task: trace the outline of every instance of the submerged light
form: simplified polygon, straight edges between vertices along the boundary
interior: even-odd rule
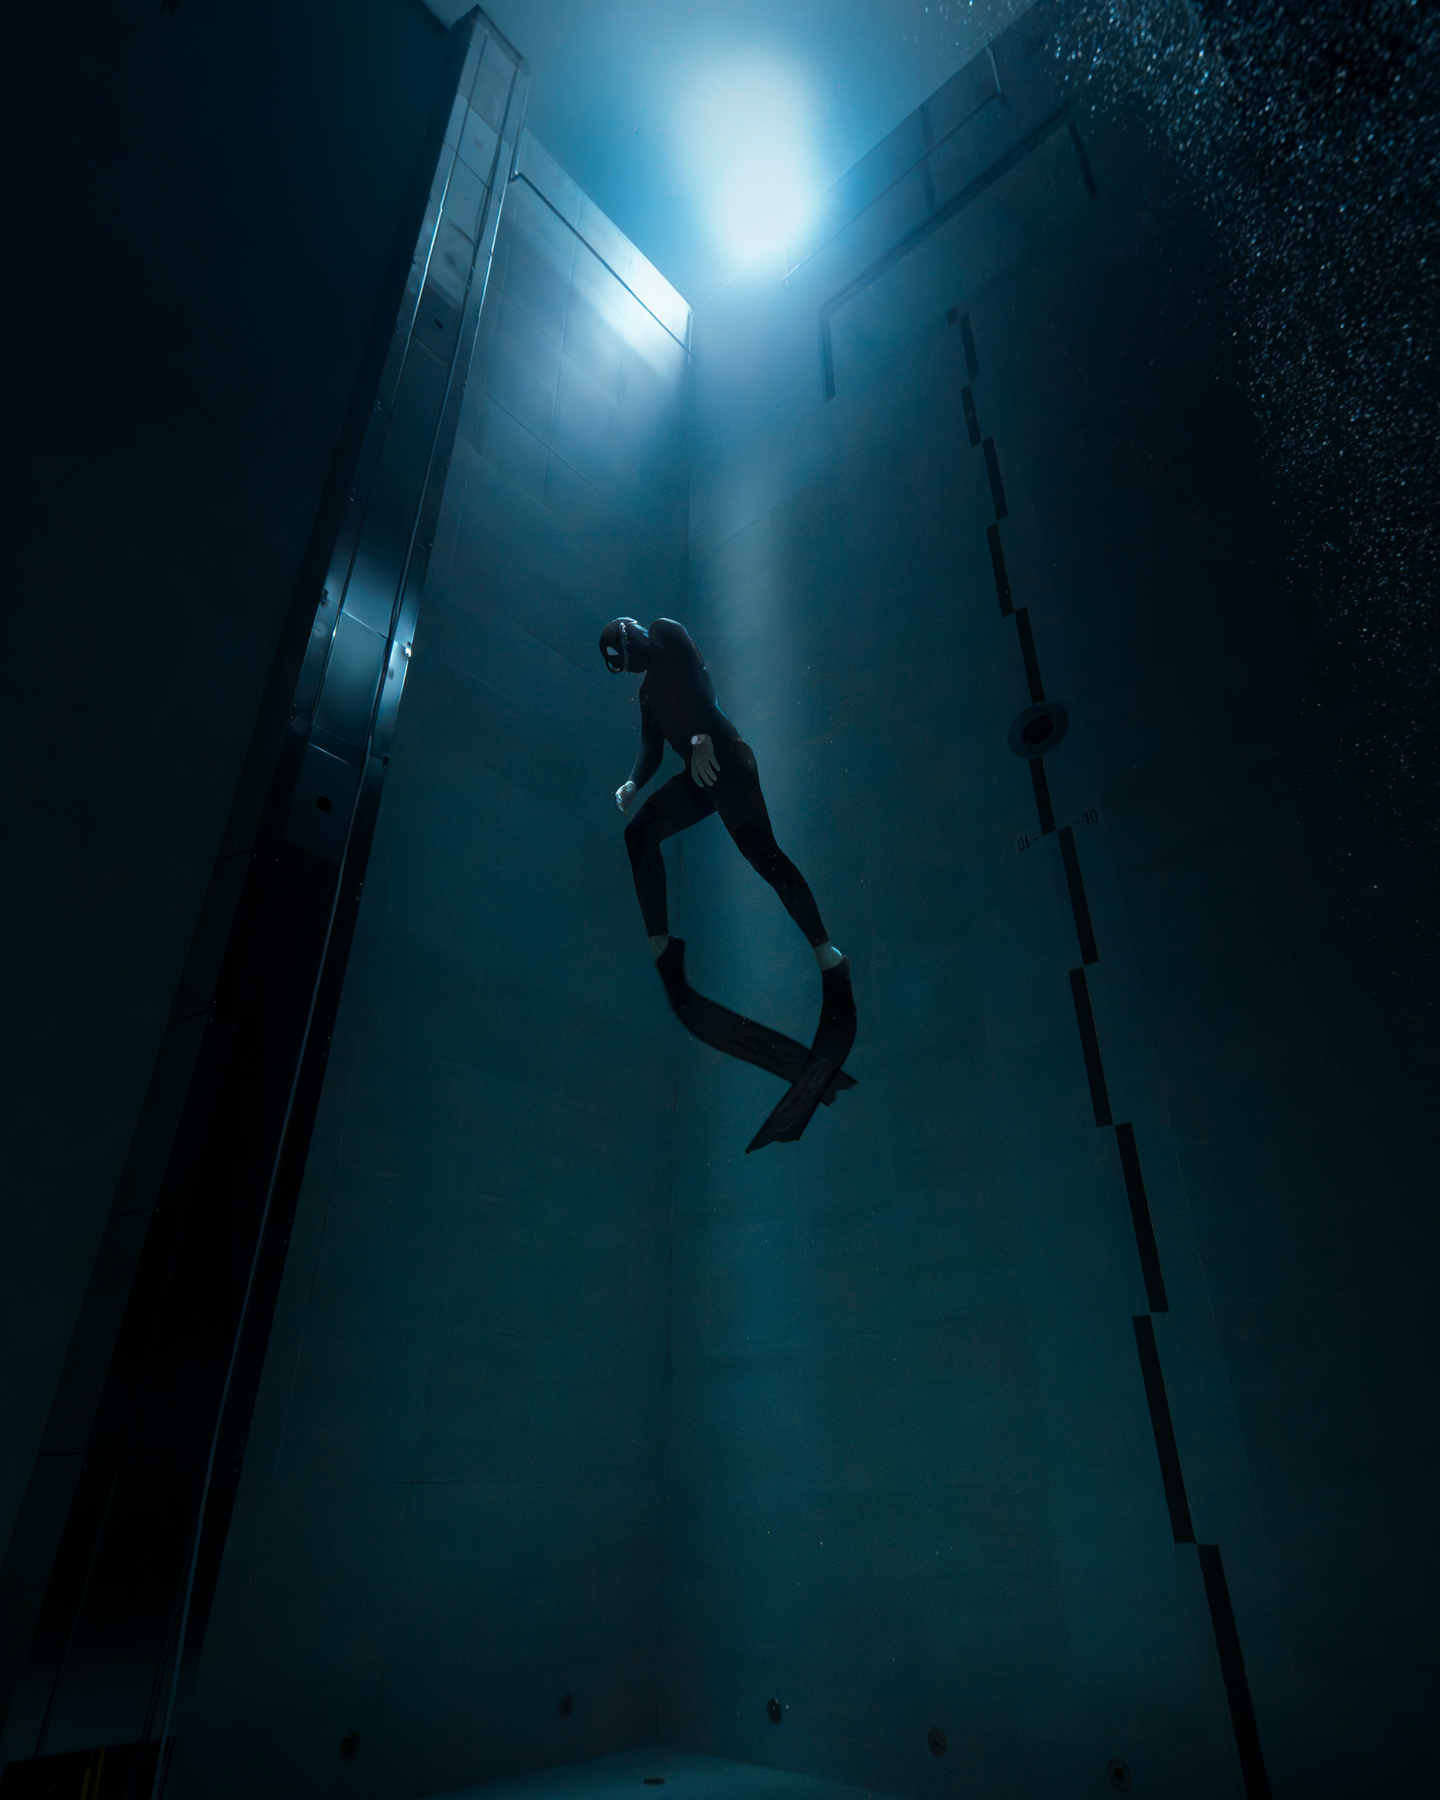
[[[781,62],[736,59],[711,64],[694,88],[682,96],[680,124],[698,197],[718,248],[734,273],[781,243],[802,221],[815,199],[810,106],[804,82]]]

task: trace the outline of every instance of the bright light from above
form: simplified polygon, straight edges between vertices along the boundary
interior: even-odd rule
[[[719,249],[736,271],[777,245],[801,223],[815,201],[809,111],[804,88],[778,64],[736,61],[712,65],[685,101],[680,123],[693,175]]]

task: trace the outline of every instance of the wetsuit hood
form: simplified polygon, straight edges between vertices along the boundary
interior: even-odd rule
[[[648,669],[650,648],[648,632],[634,617],[622,617],[611,621],[600,634],[599,647],[609,672],[640,672]]]

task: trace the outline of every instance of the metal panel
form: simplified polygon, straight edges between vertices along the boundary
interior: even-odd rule
[[[486,392],[528,430],[543,441],[549,440],[561,358],[560,346],[531,322],[507,297],[501,295],[486,381]]]
[[[1017,141],[1016,120],[1012,111],[999,106],[980,108],[961,127],[938,144],[929,161],[937,206],[942,206],[998,159]]]
[[[389,617],[385,620],[386,632],[380,633],[346,612],[337,627],[324,682],[314,716],[315,724],[345,743],[361,748],[366,741],[388,635]]]
[[[338,597],[341,591],[341,577],[332,574],[333,587],[323,588],[321,602],[315,613],[295,693],[295,707],[306,716],[312,711],[321,683],[333,633],[340,613]]]
[[[403,368],[415,311],[427,274],[436,231],[438,227],[445,184],[437,175],[426,208],[423,223],[410,261],[403,298],[398,313],[377,395],[377,410],[382,416],[392,402]],[[373,464],[374,446],[368,443],[355,473],[362,487]],[[368,465],[363,458],[369,452],[372,460]]]
[[[639,302],[631,299],[627,305],[619,400],[621,430],[647,438],[653,437],[661,422],[673,415],[676,384],[685,353],[668,333]]]
[[[574,232],[580,247],[590,252],[688,351],[692,312],[687,302],[574,183],[529,131],[523,134],[516,157],[515,171],[544,211]],[[531,220],[535,211],[529,206],[512,208],[512,220]],[[546,325],[546,320],[536,315],[538,324]]]
[[[981,107],[1000,96],[994,57],[987,52],[967,63],[925,103],[934,140],[938,144],[965,123]]]
[[[789,262],[792,268],[807,260],[823,244],[861,216],[925,156],[928,147],[918,111],[906,119],[836,183],[822,199],[806,230],[795,238],[790,245]]]
[[[467,108],[463,93],[457,95],[453,101],[444,136],[444,143],[453,150],[459,143],[464,127]]]
[[[311,743],[306,748],[285,833],[285,840],[337,865],[343,856],[359,780],[359,768]]]
[[[348,505],[329,559],[325,592],[335,600],[344,594],[364,521],[366,501],[386,439],[385,423],[393,406],[407,364],[420,297],[433,256],[441,214],[440,198],[447,188],[441,170],[455,161],[449,150],[441,150],[440,167],[430,178],[419,233],[408,257],[405,284],[376,393],[374,411],[352,474]]]
[[[577,244],[571,275],[571,307],[579,299],[608,316],[617,326],[622,327],[627,308],[633,302],[633,297],[623,281],[597,251],[580,239]],[[628,268],[628,257],[622,260]]]
[[[501,173],[496,169],[498,134],[472,106],[467,112],[460,140],[460,158],[481,182],[487,185]]]
[[[787,283],[809,264],[825,285],[833,285],[848,261],[852,269],[874,258],[878,241],[893,240],[921,216],[944,204],[1034,122],[1034,93],[1022,98],[1018,107],[986,109],[1001,96],[994,58],[987,50],[964,67],[825,195],[814,217],[787,250]],[[909,212],[909,225],[896,216],[877,216]]]
[[[578,229],[585,200],[579,187],[528,130],[522,139],[516,162],[516,173],[522,175],[559,218],[574,229]]]
[[[444,202],[446,218],[473,242],[478,239],[483,209],[489,191],[487,180],[489,165],[477,172],[462,156],[456,159],[450,171]]]
[[[422,340],[426,348],[448,365],[453,359],[460,332],[461,310],[433,283],[427,283],[416,316],[416,336]]]
[[[483,36],[475,39],[468,49],[458,85],[458,97],[469,100],[479,73],[485,48],[485,40]]]
[[[649,261],[637,251],[632,254],[627,282],[635,296],[680,343],[687,344],[691,309],[680,295]]]
[[[468,425],[476,450],[496,467],[505,471],[522,491],[539,503],[544,493],[549,452],[546,443],[527,430],[489,396],[482,393],[478,396],[473,424]]]
[[[610,274],[623,284],[628,281],[633,248],[622,232],[586,195],[582,195],[578,228],[578,235],[590,252],[605,265]],[[527,133],[527,143],[533,141]]]
[[[918,166],[907,171],[857,215],[845,229],[841,239],[847,253],[861,267],[880,257],[907,233],[922,222],[932,210],[932,199]]]
[[[511,93],[520,62],[493,31],[486,41],[483,59],[471,98],[474,108],[491,128],[497,132],[506,131],[506,117],[515,118]]]
[[[396,599],[410,549],[415,507],[427,476],[430,456],[450,378],[450,368],[421,344],[412,344],[365,508],[362,533],[345,596],[345,611],[387,637]]]
[[[538,327],[558,345],[563,339],[567,305],[576,246],[575,233],[529,188],[517,185],[507,226],[510,243],[503,288],[508,298]]]
[[[821,348],[826,396],[835,395],[842,361],[854,368],[902,342],[927,318],[939,317],[1017,257],[1028,251],[1086,202],[1085,176],[1059,107],[1000,154],[825,299],[820,308]],[[881,208],[876,207],[809,264],[803,276],[807,284],[825,273],[832,257],[851,257],[862,223],[868,234]],[[969,128],[951,141],[993,144],[988,132],[971,137]],[[975,122],[1009,124],[1009,116],[994,108]]]
[[[886,136],[843,180],[841,188],[852,217],[871,204],[922,157],[927,147],[918,109]]]
[[[444,291],[455,305],[463,304],[474,256],[474,245],[457,224],[442,216],[428,268],[428,281]]]
[[[610,486],[615,459],[616,405],[570,358],[565,359],[561,370],[551,440],[552,449],[590,482],[601,488]]]
[[[582,245],[577,247],[565,326],[564,351],[612,401],[617,397],[623,346],[623,302],[626,293],[617,280],[607,272],[591,252]]]

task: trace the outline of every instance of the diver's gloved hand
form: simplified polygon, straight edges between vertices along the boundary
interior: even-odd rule
[[[691,775],[696,784],[705,787],[713,785],[719,773],[719,765],[714,753],[712,738],[707,734],[698,734],[692,738]]]
[[[615,802],[619,811],[624,815],[627,811],[637,791],[636,782],[627,779],[615,792]]]

